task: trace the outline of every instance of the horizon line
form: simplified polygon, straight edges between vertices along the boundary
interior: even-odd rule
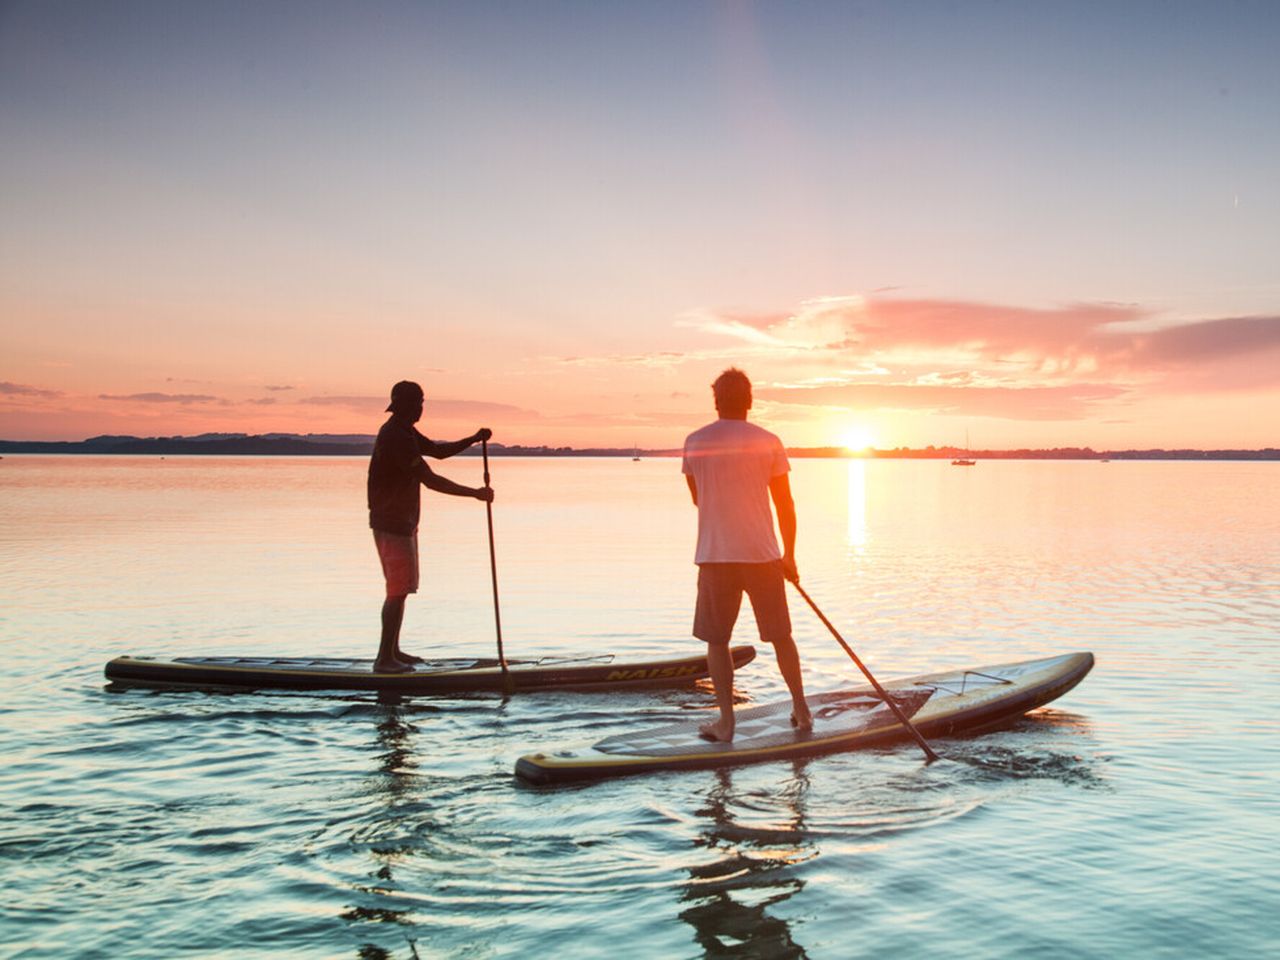
[[[104,434],[82,440],[0,440],[0,453],[42,454],[155,455],[165,453],[200,455],[306,455],[367,456],[375,438],[372,434],[302,434],[275,432],[265,434],[219,433],[149,437]],[[1097,449],[1090,446],[1027,447],[974,449],[950,445],[849,448],[838,445],[785,447],[788,455],[800,458],[862,459],[942,459],[963,456],[979,459],[1040,459],[1183,458],[1280,459],[1280,448],[1129,447],[1120,449]],[[537,444],[506,444],[490,441],[489,452],[501,455],[637,457],[680,457],[682,447],[641,448],[633,446],[581,446]],[[470,448],[458,455],[480,455]]]

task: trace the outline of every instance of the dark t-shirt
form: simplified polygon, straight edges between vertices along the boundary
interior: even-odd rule
[[[422,455],[431,443],[412,426],[392,416],[379,430],[369,465],[367,491],[371,529],[407,536],[416,533],[420,515],[420,486],[423,473]]]

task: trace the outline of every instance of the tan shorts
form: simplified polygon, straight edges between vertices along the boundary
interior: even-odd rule
[[[417,592],[419,584],[418,545],[416,533],[408,536],[374,530],[373,534],[386,582],[386,596],[391,597],[401,597]]]
[[[781,561],[763,563],[707,563],[699,565],[698,586],[693,635],[711,645],[725,645],[729,643],[740,609],[742,595],[745,591],[751,602],[761,640],[768,643],[790,640],[792,633]]]

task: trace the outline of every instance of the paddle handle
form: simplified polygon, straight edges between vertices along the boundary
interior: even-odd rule
[[[509,672],[504,652],[501,623],[498,584],[496,568],[496,556],[493,527],[492,502],[486,500],[486,508],[491,575],[498,658],[502,673],[504,690],[509,694],[512,686]],[[487,447],[487,439],[482,441],[483,471],[483,480],[485,488],[490,486],[490,478]]]
[[[870,682],[883,701],[887,704],[901,724],[912,736],[925,754],[928,762],[937,761],[939,757],[903,712],[896,702],[883,688],[804,589],[797,581],[791,581],[793,585],[853,661]]]

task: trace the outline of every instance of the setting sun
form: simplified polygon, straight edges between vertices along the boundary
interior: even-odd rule
[[[871,429],[864,425],[851,425],[843,430],[841,442],[843,447],[850,452],[864,452],[870,449],[875,445],[876,439]]]

